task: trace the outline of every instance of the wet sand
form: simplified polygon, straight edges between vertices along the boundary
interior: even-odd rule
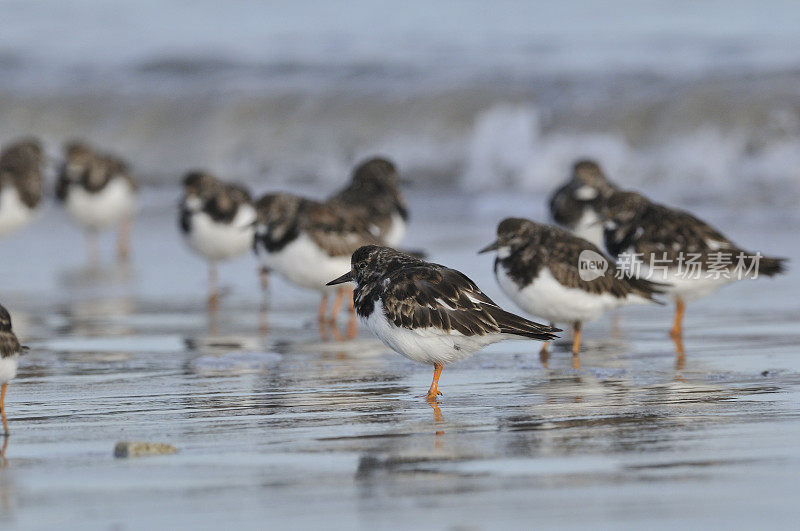
[[[0,526],[4,529],[246,529],[319,527],[473,529],[536,527],[603,528],[786,528],[796,525],[800,466],[800,344],[798,276],[794,271],[776,280],[744,281],[688,306],[683,358],[667,334],[672,308],[631,307],[586,326],[582,368],[574,370],[566,339],[558,342],[546,368],[540,362],[537,343],[505,342],[444,370],[438,410],[423,401],[433,371],[388,351],[364,329],[354,342],[321,341],[315,322],[316,295],[293,289],[275,278],[265,301],[258,291],[254,259],[246,257],[221,268],[222,282],[231,289],[215,319],[204,310],[205,269],[180,243],[168,193],[145,192],[151,206],[140,215],[134,234],[134,262],[127,272],[108,267],[97,273],[83,269],[83,239],[59,212],[49,209],[32,225],[1,242],[4,304],[12,310],[16,329],[30,348],[5,399],[11,430],[0,475]],[[511,308],[491,276],[491,260],[474,252],[490,241],[496,221],[510,214],[543,218],[543,198],[534,196],[448,197],[417,191],[411,200],[413,219],[408,246],[430,249],[432,259],[463,269],[492,297]],[[742,244],[798,261],[794,212],[724,212],[711,206],[695,210]],[[123,440],[161,441],[179,448],[176,455],[115,460],[114,443]]]

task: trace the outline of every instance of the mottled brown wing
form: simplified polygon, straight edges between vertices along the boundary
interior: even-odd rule
[[[5,331],[0,331],[0,358],[4,358],[22,353],[22,348],[16,336],[13,332]]]
[[[683,252],[684,259],[688,253],[701,255],[700,262],[704,264],[709,260],[709,253],[728,252],[736,254],[742,250],[713,227],[696,217],[686,212],[654,204],[645,213],[640,221],[641,233],[634,241],[635,252],[642,253],[646,257],[653,256],[659,259],[665,259],[676,263]]]
[[[387,317],[397,326],[413,329],[432,327],[469,336],[503,333],[550,341],[554,336],[553,332],[559,330],[527,320],[503,310],[480,290],[469,278],[457,271],[441,266],[430,267],[430,263],[419,266],[404,268],[388,276],[382,301]]]
[[[363,220],[350,214],[344,210],[326,203],[309,202],[301,217],[303,227],[307,232],[312,240],[330,256],[350,256],[357,249],[362,246],[371,244],[380,245],[380,241],[371,234]]]
[[[624,278],[616,278],[614,262],[607,257],[599,248],[590,242],[563,231],[554,229],[546,240],[540,246],[548,255],[547,265],[552,275],[561,285],[582,290],[593,294],[607,293],[619,298],[625,297],[634,290]],[[580,263],[581,253],[586,250],[604,258],[609,266],[602,275],[592,280],[585,280],[580,277]]]

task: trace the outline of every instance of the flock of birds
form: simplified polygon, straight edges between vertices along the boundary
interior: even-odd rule
[[[660,303],[659,296],[672,298],[677,306],[671,335],[680,342],[685,302],[711,293],[738,277],[729,273],[738,265],[733,261],[719,274],[718,254],[749,256],[744,278],[776,275],[784,270],[784,259],[749,254],[707,223],[684,211],[661,205],[635,192],[622,190],[606,177],[597,163],[586,159],[575,163],[570,180],[553,193],[550,203],[551,218],[559,227],[521,218],[507,218],[498,223],[496,240],[479,252],[495,252],[494,272],[501,289],[523,310],[550,323],[541,324],[502,309],[462,272],[424,260],[422,253],[399,250],[409,213],[401,188],[403,181],[392,161],[373,157],[354,168],[350,183],[323,202],[287,193],[269,193],[255,200],[243,185],[222,181],[206,171],[190,171],[184,178],[178,220],[188,246],[209,263],[208,305],[212,310],[219,304],[216,264],[253,250],[260,261],[259,275],[264,289],[272,272],[299,286],[321,293],[318,316],[320,325],[333,324],[345,303],[349,310],[348,338],[355,337],[358,318],[386,345],[407,358],[434,366],[434,379],[425,399],[435,403],[443,365],[468,357],[485,346],[508,338],[543,340],[541,355],[546,356],[548,342],[556,338],[557,322],[573,326],[573,361],[578,367],[582,325],[623,304]],[[97,259],[96,234],[101,230],[118,226],[118,259],[127,261],[137,185],[125,162],[77,141],[66,146],[54,192],[73,219],[87,230],[90,260]],[[26,138],[5,147],[0,155],[0,236],[31,220],[43,197],[45,158],[40,142]],[[9,313],[0,305],[0,408],[4,429],[8,433],[4,404],[6,385],[16,374],[18,359],[23,350],[13,332]],[[624,255],[657,256],[666,264],[654,279],[645,262],[639,275],[620,275],[614,261]],[[611,265],[586,278],[581,269],[582,254],[589,251]],[[695,255],[696,276],[687,276],[681,261],[684,253]]]

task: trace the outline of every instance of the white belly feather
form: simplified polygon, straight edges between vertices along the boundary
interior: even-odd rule
[[[584,209],[582,216],[571,231],[576,235],[592,243],[601,249],[604,249],[604,229],[603,224],[598,222],[599,218],[594,209],[588,207]]]
[[[390,226],[387,231],[383,235],[383,239],[386,244],[391,247],[397,247],[404,237],[406,230],[406,223],[398,213],[392,213]]]
[[[447,364],[469,357],[482,348],[490,344],[506,339],[516,337],[504,334],[489,334],[482,336],[465,336],[458,332],[445,332],[440,329],[433,327],[421,329],[410,329],[396,326],[388,320],[384,313],[382,304],[379,299],[375,305],[374,311],[366,318],[360,318],[374,334],[387,346],[407,358],[421,363],[432,364],[436,363]]]
[[[95,193],[90,193],[81,186],[77,185],[70,185],[66,199],[66,207],[69,214],[87,229],[96,230],[105,229],[119,222],[123,217],[132,214],[134,206],[134,193],[128,181],[121,177],[114,177],[103,189]]]
[[[324,251],[305,233],[301,233],[297,238],[289,243],[278,252],[266,252],[259,246],[259,252],[263,265],[275,271],[291,282],[299,286],[322,291],[336,291],[340,286],[326,287],[326,283],[350,271],[351,265],[350,255],[346,255],[331,257]]]
[[[13,379],[16,375],[18,365],[19,355],[14,355],[3,358],[0,358],[0,384],[4,384]]]
[[[4,235],[11,232],[27,222],[33,217],[33,210],[23,203],[16,188],[10,185],[5,185],[0,192],[0,236]]]
[[[226,260],[242,254],[251,248],[254,235],[254,229],[252,225],[256,218],[255,208],[248,204],[240,205],[234,218],[231,223],[220,223],[215,221],[207,214],[201,211],[191,214],[190,230],[186,237],[187,241],[191,248],[204,257],[212,261]]]
[[[566,287],[557,282],[547,267],[542,269],[532,283],[521,289],[507,274],[501,264],[497,269],[497,275],[498,283],[506,294],[521,308],[531,314],[551,322],[560,323],[587,322],[598,318],[605,312],[628,302],[609,294],[594,294],[575,288]]]

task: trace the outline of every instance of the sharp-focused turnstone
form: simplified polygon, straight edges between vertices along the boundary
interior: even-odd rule
[[[393,163],[383,158],[373,158],[360,163],[353,172],[351,183],[329,199],[330,203],[340,205],[366,221],[374,236],[392,247],[399,245],[405,233],[408,216],[407,206],[399,188],[401,180]]]
[[[130,234],[135,205],[137,185],[125,162],[113,156],[97,153],[84,143],[69,143],[65,149],[65,160],[56,185],[56,197],[64,203],[69,214],[87,230],[90,263],[97,263],[99,259],[99,250],[97,240],[98,232],[118,224],[118,259],[123,262],[127,261],[130,249]]]
[[[30,220],[41,201],[43,193],[43,178],[42,174],[44,158],[41,145],[37,139],[24,139],[5,147],[0,155],[0,235],[7,234]]]
[[[763,275],[771,277],[784,271],[785,259],[768,257],[745,251],[711,226],[687,212],[660,205],[635,192],[617,191],[606,200],[601,214],[604,220],[606,248],[612,256],[616,256],[629,275],[667,284],[664,291],[676,300],[676,313],[671,333],[674,338],[681,338],[685,301],[708,295],[731,281]]]
[[[602,248],[603,244],[603,228],[599,220],[598,214],[603,201],[615,191],[615,185],[608,181],[598,164],[590,160],[580,160],[574,164],[572,176],[570,181],[555,191],[549,202],[550,211],[553,221],[576,234],[580,237]]]
[[[9,312],[0,304],[0,414],[2,418],[5,437],[9,435],[4,403],[5,396],[8,384],[16,375],[19,357],[24,351],[12,329],[11,318]]]
[[[209,291],[208,304],[213,309],[218,304],[217,273],[216,266],[217,262],[227,260],[242,254],[252,247],[256,214],[250,195],[246,188],[240,185],[220,181],[208,173],[197,171],[191,171],[183,179],[184,195],[180,204],[179,224],[186,240],[191,249],[207,260],[209,267]]]
[[[352,305],[351,287],[331,288],[327,286],[328,281],[350,270],[350,259],[354,251],[364,245],[378,242],[362,219],[335,204],[320,202],[285,193],[273,193],[262,196],[256,204],[258,219],[254,247],[264,266],[299,286],[321,291],[322,295],[318,315],[321,325],[325,320],[329,292],[337,291],[330,315],[329,322],[335,322],[343,300],[346,295]],[[353,315],[349,332],[350,337],[355,334],[355,320]]]
[[[536,339],[546,341],[553,339],[559,329],[533,322],[502,309],[479,289],[475,283],[459,271],[422,260],[388,247],[369,245],[358,249],[352,256],[350,271],[327,284],[334,285],[351,281],[355,282],[355,306],[358,316],[387,346],[411,360],[434,365],[433,381],[426,400],[435,400],[438,393],[438,381],[443,365],[466,358],[487,345],[506,339]]]
[[[522,310],[555,323],[568,323],[574,326],[573,353],[577,366],[580,347],[582,323],[596,319],[608,310],[625,304],[655,302],[653,295],[663,292],[656,284],[635,278],[617,277],[614,267],[609,267],[610,262],[594,244],[562,229],[519,218],[509,218],[502,221],[497,227],[497,240],[479,252],[497,251],[493,270],[501,288]],[[541,351],[544,357],[547,347],[546,342]]]

